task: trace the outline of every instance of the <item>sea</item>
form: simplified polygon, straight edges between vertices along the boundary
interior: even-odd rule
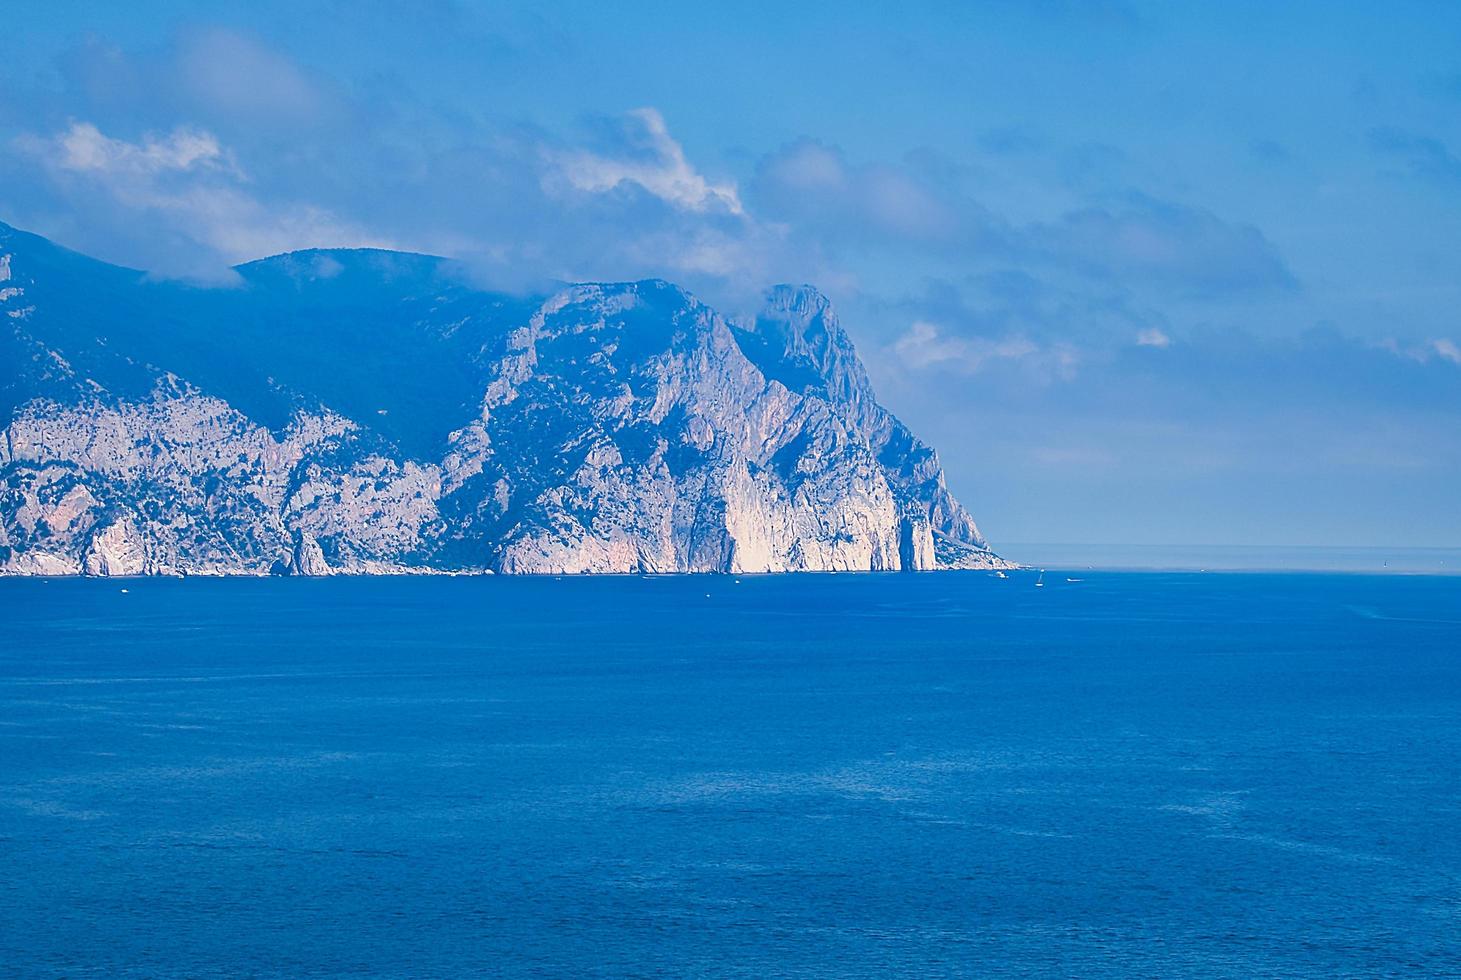
[[[762,576],[0,580],[0,977],[1461,977],[1461,577],[1451,575],[1111,570],[1084,565],[1040,571]]]

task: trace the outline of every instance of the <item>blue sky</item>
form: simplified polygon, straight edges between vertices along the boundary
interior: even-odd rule
[[[528,290],[555,279],[672,278],[735,313],[773,281],[813,281],[838,305],[885,402],[942,451],[952,485],[994,541],[1461,545],[1461,7],[1446,4],[1012,2],[873,5],[685,4],[254,3],[250,5],[18,3],[7,7],[7,55],[0,76],[0,219],[113,261],[226,285],[228,264],[295,247],[372,244],[458,255],[485,285]]]

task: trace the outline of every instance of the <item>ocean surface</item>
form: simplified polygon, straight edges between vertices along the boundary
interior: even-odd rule
[[[1037,590],[1033,573],[754,577],[0,581],[0,975],[8,977],[636,976],[777,977],[1352,977],[1461,975],[1461,578],[1438,576],[1049,571]]]

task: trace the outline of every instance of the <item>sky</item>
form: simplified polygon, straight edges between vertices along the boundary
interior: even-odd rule
[[[1461,545],[1461,5],[1430,3],[1164,3],[1045,0],[883,4],[421,3],[51,3],[10,0],[0,81],[0,219],[106,260],[228,289],[231,264],[294,248],[374,245],[456,256],[483,286],[528,293],[561,281],[670,278],[731,315],[749,313],[769,284],[812,282],[832,299],[884,402],[941,453],[951,486],[993,542],[1451,547]]]

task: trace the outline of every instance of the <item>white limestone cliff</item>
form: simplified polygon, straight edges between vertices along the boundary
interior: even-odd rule
[[[434,282],[397,328],[415,339],[385,361],[374,383],[412,385],[411,371],[455,371],[476,405],[441,400],[439,416],[421,412],[423,435],[392,427],[391,409],[344,414],[331,401],[372,406],[397,392],[333,383],[316,369],[295,372],[287,389],[273,375],[290,369],[295,327],[258,341],[239,332],[238,349],[202,362],[189,325],[195,296],[138,286],[109,266],[82,267],[108,285],[98,299],[46,291],[48,266],[5,248],[6,229],[0,225],[0,273],[8,304],[36,312],[9,321],[0,391],[10,400],[0,442],[0,574],[366,574],[452,570],[515,573],[832,571],[1004,567],[946,487],[937,456],[877,403],[858,358],[826,299],[808,287],[777,287],[754,322],[732,322],[672,284],[657,281],[572,286],[518,314],[506,302]],[[131,345],[153,343],[153,334],[120,332],[162,303],[176,304],[158,322],[182,333],[134,357]],[[111,303],[133,303],[122,326],[105,334],[82,319]],[[373,350],[358,345],[328,352],[344,368],[370,367]],[[437,396],[430,382],[391,402],[399,417]],[[291,404],[285,418],[265,425],[239,405]],[[267,296],[272,317],[310,283],[290,278],[287,290]],[[311,265],[286,257],[252,275],[296,275]],[[79,256],[40,254],[79,282]],[[352,332],[359,300],[350,293],[339,322]],[[425,289],[372,278],[360,288]],[[339,257],[375,277],[369,262],[342,251]],[[320,380],[328,398],[301,388]],[[256,379],[235,364],[261,364]],[[216,303],[251,303],[248,292]],[[391,433],[414,436],[410,452]],[[184,372],[201,364],[203,385]]]

